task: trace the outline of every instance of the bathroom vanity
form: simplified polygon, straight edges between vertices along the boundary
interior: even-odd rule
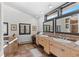
[[[59,57],[78,57],[79,55],[79,45],[75,43],[77,43],[77,41],[75,42],[69,40],[63,39],[52,37],[50,37],[46,35],[37,35],[36,43],[37,42],[38,42],[37,45],[40,45],[44,47],[44,51],[48,54],[53,54]]]

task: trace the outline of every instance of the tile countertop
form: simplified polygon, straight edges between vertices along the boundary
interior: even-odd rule
[[[8,45],[13,43],[13,42],[17,40],[17,38],[14,39],[7,44],[4,45],[3,48],[7,47]]]

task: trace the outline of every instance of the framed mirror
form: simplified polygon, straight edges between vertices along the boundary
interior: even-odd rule
[[[57,33],[58,32],[65,33],[78,34],[79,32],[79,13],[75,14],[72,14],[72,15],[61,18],[58,18],[56,21],[56,29],[55,27]]]
[[[8,35],[8,23],[7,22],[3,22],[3,31],[4,35]]]
[[[53,21],[48,21],[43,23],[43,32],[54,32],[54,21],[52,20]]]
[[[23,23],[19,23],[19,34],[22,35],[26,35],[26,34],[30,35],[31,33],[31,24]]]

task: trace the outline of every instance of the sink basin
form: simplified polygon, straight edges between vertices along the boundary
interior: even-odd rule
[[[41,36],[48,37],[50,36],[44,35]]]
[[[75,44],[78,45],[79,45],[79,41],[76,41]]]
[[[72,41],[67,40],[58,38],[54,38],[53,40],[64,43],[71,43]]]

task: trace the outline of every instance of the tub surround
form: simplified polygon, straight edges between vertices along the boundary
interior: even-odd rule
[[[9,45],[13,43],[13,42],[17,40],[17,38],[16,38],[11,41],[10,42],[7,40],[8,43],[4,43],[3,49],[4,48],[5,48]],[[4,41],[5,41],[5,40],[4,39]]]
[[[5,42],[4,47],[3,45],[4,51],[4,55],[5,57],[9,56],[13,56],[16,52],[18,48],[18,46],[17,39],[19,38],[14,37],[10,37],[8,40],[7,38],[7,42]],[[6,41],[6,40],[3,40],[5,41]]]
[[[73,57],[79,56],[79,49],[78,40],[74,42],[75,41],[65,40],[67,39],[62,39],[54,37],[52,37],[45,35],[39,35],[35,36],[37,37],[36,41],[37,45],[40,45],[44,47],[44,51],[48,54],[53,54],[60,57],[72,57],[75,56]]]

